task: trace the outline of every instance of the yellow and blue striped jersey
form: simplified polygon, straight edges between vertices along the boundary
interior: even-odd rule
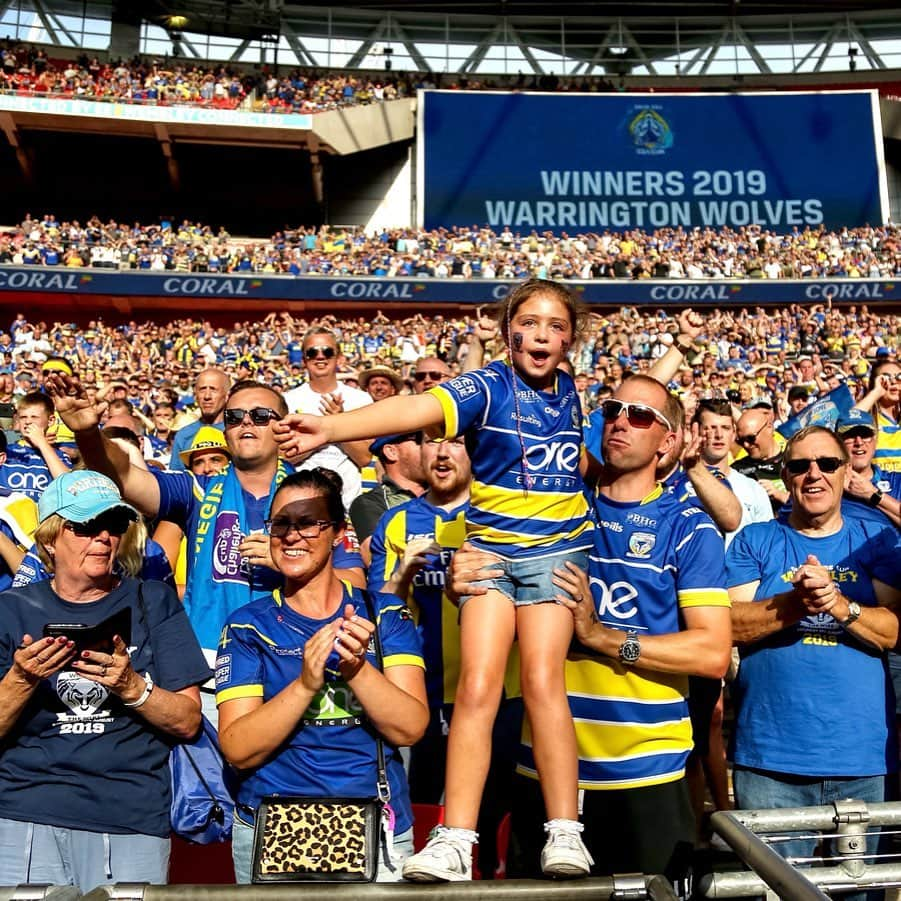
[[[890,472],[901,472],[901,425],[887,414],[880,410],[875,412],[878,429],[876,450],[874,455],[873,462],[883,470]]]
[[[593,550],[589,552],[589,580],[599,620],[606,626],[643,635],[671,634],[680,631],[681,611],[689,607],[730,606],[725,584],[723,540],[708,514],[658,489],[641,503],[618,503],[599,496],[596,500],[597,518]],[[629,667],[575,644],[566,663],[565,678],[578,744],[580,788],[588,789],[619,789],[661,784],[682,778],[693,740],[687,702],[689,676]],[[537,777],[531,750],[531,738],[526,727],[519,771]]]
[[[461,547],[466,537],[465,515],[468,508],[468,502],[448,511],[430,503],[425,495],[386,512],[381,518],[372,536],[370,547],[372,558],[368,576],[368,588],[372,591],[385,591],[385,586],[399,566],[408,543],[414,539],[425,537],[434,539],[442,548],[413,578],[407,597],[403,598],[413,613],[422,642],[426,671],[426,683],[429,706],[433,711],[453,702],[460,671],[460,634],[458,609],[448,598],[445,592],[446,571],[454,551]],[[505,685],[507,697],[519,697],[519,660],[515,644],[508,661]]]
[[[533,391],[505,362],[495,361],[485,368],[464,374],[430,389],[444,410],[444,437],[455,437],[464,433],[473,469],[470,506],[467,516],[467,539],[476,546],[505,558],[537,557],[589,548],[591,541],[591,522],[579,467],[582,444],[582,415],[573,380],[566,372],[558,372],[553,392]]]

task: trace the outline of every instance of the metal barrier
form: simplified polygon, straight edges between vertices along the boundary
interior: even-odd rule
[[[431,885],[400,883],[338,884],[334,883],[276,884],[265,885],[169,886],[121,883],[97,888],[82,896],[83,901],[247,901],[265,896],[266,901],[396,901],[401,897],[406,901],[422,901],[426,899],[446,901],[571,901],[677,901],[672,885],[663,877],[626,874],[607,878],[594,878],[570,881],[515,880],[446,883]]]
[[[828,806],[719,812],[711,817],[711,825],[753,872],[719,872],[706,875],[700,881],[701,892],[708,898],[735,898],[774,893],[791,901],[812,901],[836,894],[843,894],[869,888],[901,887],[901,853],[890,853],[876,847],[877,842],[901,833],[901,803],[868,804],[854,800],[841,800]],[[784,858],[773,849],[778,844],[799,839],[826,840],[832,849],[820,857]],[[873,839],[868,851],[867,836]]]
[[[0,901],[78,901],[83,896],[79,889],[73,886],[56,886],[44,884],[21,884],[16,886],[0,886]]]

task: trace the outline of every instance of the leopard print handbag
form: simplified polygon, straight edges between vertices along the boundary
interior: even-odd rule
[[[347,882],[372,882],[376,876],[383,805],[378,800],[270,796],[263,799],[256,813],[252,879],[254,883],[322,881]]]

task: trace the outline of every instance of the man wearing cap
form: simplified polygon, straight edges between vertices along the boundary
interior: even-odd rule
[[[289,411],[317,415],[328,415],[353,410],[373,402],[372,397],[366,392],[340,382],[337,377],[338,349],[336,337],[330,329],[318,325],[307,331],[303,339],[304,366],[308,375],[308,382],[283,394]],[[364,440],[327,445],[307,457],[298,465],[297,469],[310,469],[320,466],[333,470],[341,476],[343,484],[342,498],[347,509],[360,494],[362,486],[360,468],[370,463],[369,442]]]
[[[190,447],[179,454],[184,469],[196,475],[204,476],[216,474],[224,470],[231,460],[231,455],[223,433],[218,429],[212,426],[202,426],[195,435]]]
[[[73,369],[69,361],[59,356],[53,355],[47,357],[41,365],[41,371],[42,377],[49,372],[60,372],[69,376],[73,375]]]
[[[359,378],[360,388],[368,393],[374,402],[400,393],[404,386],[403,379],[393,370],[386,366],[374,366],[360,373]]]
[[[213,427],[221,431],[224,429],[223,414],[230,385],[230,379],[223,370],[216,368],[207,368],[199,374],[195,383],[194,396],[200,415],[198,420],[179,429],[172,442],[170,461],[171,468],[176,471],[184,471],[185,467],[181,456],[182,452],[188,449],[199,429],[205,426]]]
[[[377,457],[383,468],[384,474],[378,485],[358,496],[351,505],[349,513],[365,560],[369,560],[369,541],[381,516],[386,511],[422,494],[425,482],[420,453],[421,431],[406,434],[381,437],[371,443],[369,449],[373,456]]]
[[[850,455],[851,475],[844,492],[843,513],[852,516],[859,516],[884,523],[886,517],[897,526],[901,526],[901,472],[884,471],[872,462],[876,451],[877,431],[872,413],[854,408],[838,419],[835,430]]]

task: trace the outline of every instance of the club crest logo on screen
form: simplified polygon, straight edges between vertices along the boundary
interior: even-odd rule
[[[628,132],[637,155],[663,155],[673,146],[674,136],[671,128],[665,117],[660,113],[658,108],[643,104],[632,108],[631,117],[628,122]]]

